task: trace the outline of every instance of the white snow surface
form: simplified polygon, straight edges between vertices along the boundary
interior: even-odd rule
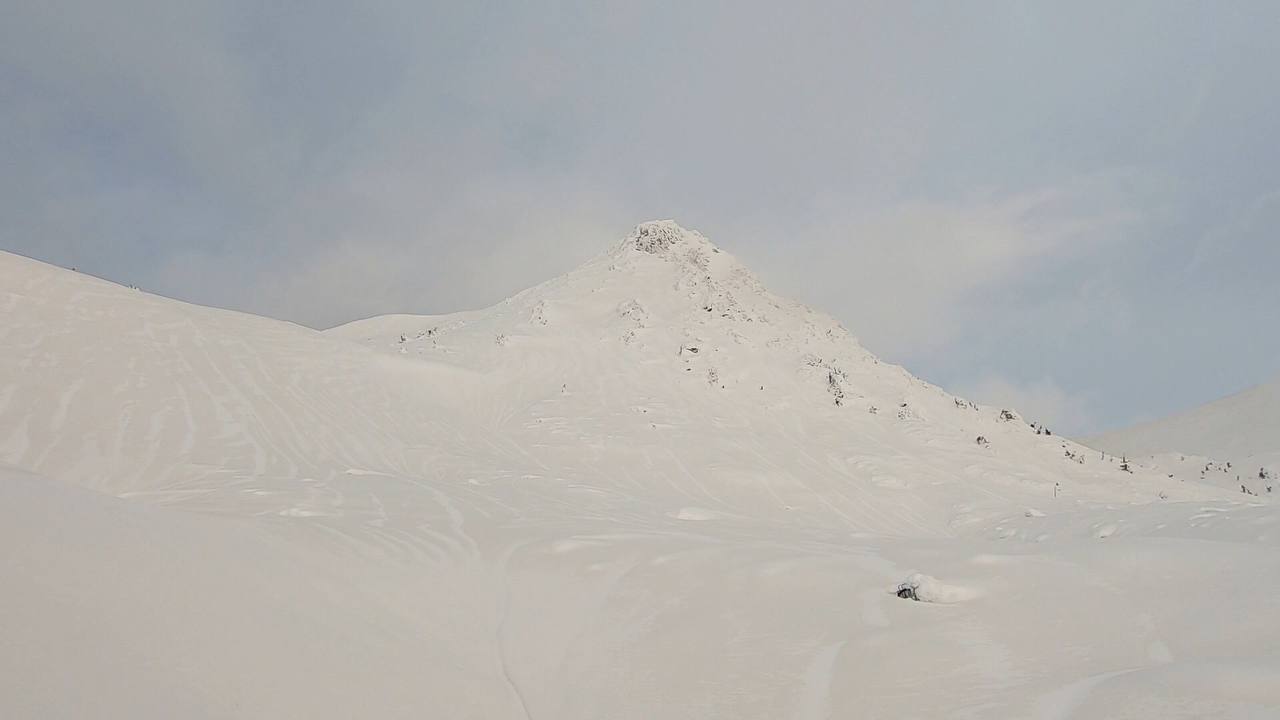
[[[1175,478],[1197,480],[1264,496],[1280,493],[1280,378],[1172,416],[1084,440],[1085,444],[1116,454],[1137,458],[1153,470],[1172,474]]]
[[[646,224],[587,265],[486,310],[449,315],[379,317],[320,332],[277,321],[172,301],[5,253],[0,256],[0,717],[21,718],[1110,718],[1275,718],[1280,708],[1280,517],[1268,501],[1116,460],[949,394],[873,357],[831,318],[767,292],[751,273],[700,235],[666,221]],[[946,602],[904,602],[885,590],[915,572]]]

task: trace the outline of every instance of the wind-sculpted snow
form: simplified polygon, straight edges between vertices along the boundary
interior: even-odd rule
[[[485,310],[442,316],[387,315],[320,333],[285,323],[167,300],[10,255],[0,255],[0,467],[1,606],[0,715],[18,717],[413,717],[538,718],[1099,717],[1150,699],[1157,718],[1264,711],[1279,702],[1277,514],[1258,499],[1158,473],[1038,431],[1005,408],[976,406],[876,359],[831,318],[769,293],[749,271],[703,237],[671,222],[647,223],[589,264]],[[890,589],[917,572],[937,602],[902,602]],[[1171,700],[1155,697],[1160,682],[1200,671],[1213,671]]]

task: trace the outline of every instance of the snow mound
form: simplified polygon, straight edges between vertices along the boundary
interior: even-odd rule
[[[720,514],[708,509],[696,507],[685,507],[671,513],[670,517],[681,520],[690,521],[702,521],[718,519]]]
[[[972,588],[947,584],[929,575],[917,572],[910,575],[899,585],[897,591],[899,596],[903,596],[903,591],[907,589],[911,591],[911,599],[923,602],[942,604],[951,604],[963,602],[979,597],[982,593]]]
[[[1107,522],[1095,526],[1093,534],[1096,539],[1105,539],[1110,537],[1116,533],[1119,529],[1118,524],[1113,522]]]

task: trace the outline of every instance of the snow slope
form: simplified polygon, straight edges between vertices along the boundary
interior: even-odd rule
[[[1276,485],[1280,484],[1280,379],[1172,416],[1085,440],[1086,444],[1111,452],[1144,458],[1144,462],[1155,469],[1167,469],[1178,477],[1199,478],[1237,489],[1242,485],[1250,491],[1262,495],[1273,493]]]
[[[593,262],[489,309],[454,315],[377,317],[321,333],[285,323],[171,301],[3,253],[0,260],[0,573],[0,714],[9,717],[341,717],[610,718],[1035,717],[1270,717],[1280,705],[1279,518],[1269,503],[1142,469],[1035,430],[1002,408],[977,407],[875,359],[830,318],[767,292],[751,273],[700,235],[661,221],[644,225]],[[917,571],[930,577],[930,603],[896,599],[894,587]]]

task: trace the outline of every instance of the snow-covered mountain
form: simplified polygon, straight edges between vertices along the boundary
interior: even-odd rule
[[[1112,445],[1134,455],[1148,455],[1178,451],[1222,458],[1243,458],[1280,452],[1280,377],[1273,381],[1171,416],[1109,433],[1088,441],[1103,446]]]
[[[1277,514],[1254,498],[1132,465],[1028,425],[1011,408],[977,407],[874,357],[831,318],[774,295],[725,251],[672,222],[649,222],[581,268],[485,310],[441,316],[387,315],[324,331],[160,298],[12,255],[0,254],[0,567],[9,579],[0,593],[0,708],[5,716],[635,718],[916,716],[1056,717],[1131,704],[1176,676],[1186,708],[1231,711],[1280,701],[1275,591],[1232,595],[1229,614],[1217,585],[1276,584]],[[916,580],[922,604],[895,598],[896,585],[916,571],[937,577]]]
[[[1280,378],[1178,414],[1084,440],[1090,446],[1140,459],[1154,470],[1168,470],[1174,477],[1199,479],[1259,495],[1273,495],[1280,484]]]
[[[1086,440],[1087,445],[1138,459],[1157,470],[1166,470],[1177,477],[1203,480],[1261,495],[1274,494],[1280,482],[1280,378],[1181,413]]]
[[[498,424],[546,463],[577,465],[583,452],[637,453],[663,477],[688,475],[669,456],[697,458],[705,491],[689,493],[682,482],[676,502],[702,502],[727,511],[747,509],[784,520],[795,507],[873,532],[944,533],[981,510],[965,486],[974,481],[1029,500],[1052,496],[1055,483],[1074,496],[1140,500],[1189,490],[1149,475],[1119,475],[1119,459],[1104,459],[1061,437],[1040,434],[1008,408],[982,407],[949,394],[870,354],[834,319],[766,291],[752,273],[701,235],[668,221],[644,224],[615,248],[567,275],[526,291],[487,311],[446,316],[387,316],[352,323],[326,332],[404,360],[478,374],[486,390],[465,403],[477,423]],[[940,498],[954,491],[970,509],[958,515]],[[780,457],[769,450],[778,445],[787,448]],[[591,474],[610,475],[606,468],[593,468]]]

